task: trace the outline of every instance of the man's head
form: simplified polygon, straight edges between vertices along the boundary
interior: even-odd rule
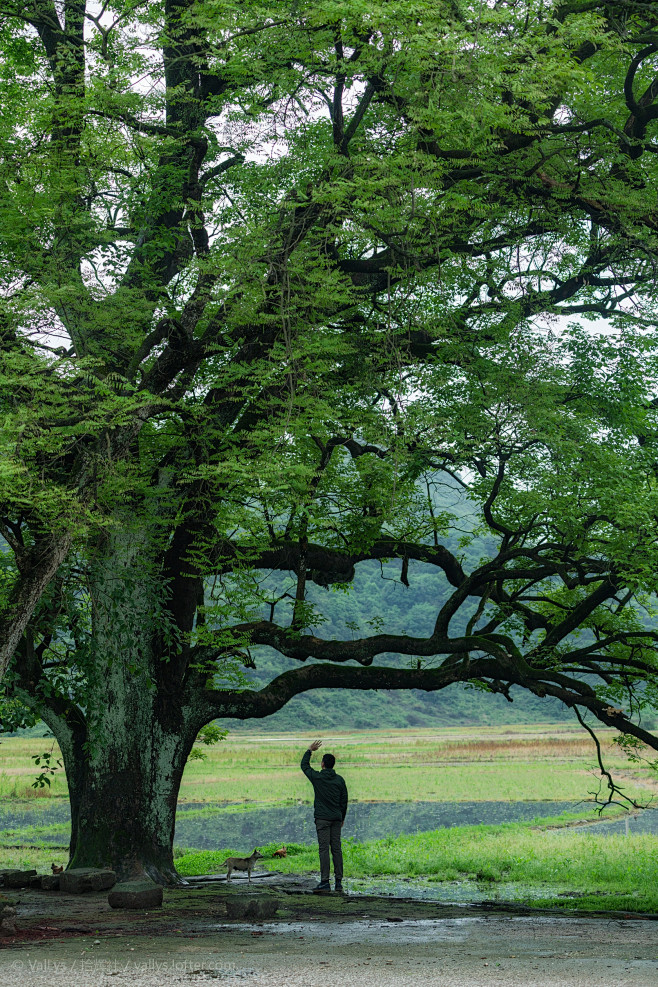
[[[324,753],[322,760],[322,768],[333,769],[335,764],[335,757],[330,753]]]

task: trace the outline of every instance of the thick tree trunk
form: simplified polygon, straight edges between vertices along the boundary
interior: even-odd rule
[[[139,680],[115,667],[110,670],[104,715],[97,711],[91,737],[83,726],[73,729],[58,717],[46,717],[60,745],[66,769],[71,807],[70,867],[111,867],[123,880],[146,875],[159,884],[172,884],[180,881],[173,862],[173,844],[176,808],[182,774],[197,731],[184,707],[174,700],[165,710],[154,694],[140,686]]]
[[[161,655],[165,619],[157,582],[140,553],[142,545],[138,536],[112,533],[90,584],[93,618],[93,636],[86,662],[84,709],[65,703],[62,711],[44,715],[60,743],[69,784],[72,824],[70,867],[112,867],[121,880],[145,875],[165,885],[179,881],[173,862],[173,840],[177,799],[184,766],[202,722],[187,698],[185,686],[176,654]]]
[[[149,731],[145,715],[140,715],[140,728],[124,733],[123,737],[118,733],[94,750],[84,769],[84,783],[71,797],[72,820],[71,867],[110,866],[123,879],[146,875],[158,883],[171,884],[179,880],[173,861],[173,844],[176,807],[182,773],[189,750],[179,736],[163,730],[160,723],[153,722]]]

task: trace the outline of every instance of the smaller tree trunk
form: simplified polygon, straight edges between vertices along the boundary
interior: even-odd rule
[[[175,661],[169,656],[163,659],[157,643],[160,635],[158,583],[152,577],[148,558],[142,555],[145,540],[141,531],[122,530],[119,524],[99,547],[99,558],[89,581],[93,606],[93,638],[86,659],[87,680],[84,692],[84,711],[70,706],[51,723],[63,752],[70,792],[72,826],[70,867],[111,867],[122,880],[146,875],[162,885],[180,881],[173,862],[173,843],[177,800],[184,767],[201,722],[185,698],[186,690]]]
[[[23,571],[11,592],[9,601],[0,616],[0,680],[3,678],[8,666],[31,619],[35,608],[50,581],[68,553],[71,543],[71,536],[67,533],[54,537],[44,545],[40,543],[34,546],[28,557],[22,560]]]

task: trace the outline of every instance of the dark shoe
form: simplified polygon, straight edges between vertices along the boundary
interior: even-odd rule
[[[313,893],[317,893],[319,894],[326,893],[330,893],[331,889],[330,885],[328,881],[322,881],[313,889]]]
[[[344,891],[343,886],[341,881],[336,881],[335,884],[335,891],[338,893],[344,893]]]

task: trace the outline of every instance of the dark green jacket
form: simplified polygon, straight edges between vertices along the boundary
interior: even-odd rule
[[[301,768],[313,786],[315,795],[314,806],[314,819],[339,820],[344,820],[347,811],[348,799],[347,787],[343,778],[332,769],[324,769],[317,771],[310,767],[311,751],[307,750],[304,754],[301,763]]]

